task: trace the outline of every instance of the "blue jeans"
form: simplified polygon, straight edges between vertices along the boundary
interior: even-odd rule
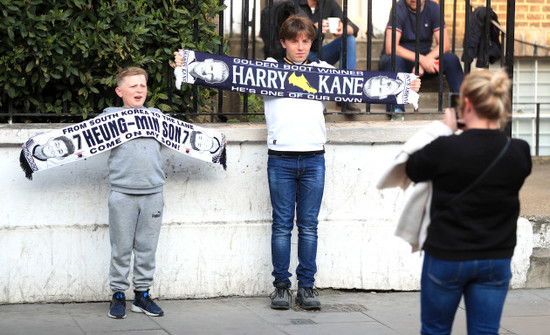
[[[464,74],[462,68],[459,58],[455,54],[448,52],[443,55],[444,67],[445,68],[444,72],[450,89],[452,93],[456,93],[460,92],[460,87],[464,78]],[[404,72],[409,73],[413,72],[415,64],[396,55],[395,60],[395,72]],[[379,63],[379,71],[391,72],[391,56],[385,54],[381,56]],[[437,76],[439,75],[437,74],[425,74],[422,78],[426,79]],[[404,110],[404,105],[396,105],[397,108]],[[390,105],[387,106],[387,111],[390,111]]]
[[[511,259],[497,259],[462,261],[449,261],[438,259],[425,253],[423,265],[421,283],[421,314],[422,326],[421,335],[450,334],[456,310],[463,294],[466,310],[468,335],[487,334],[498,334],[502,312],[511,277]]]
[[[313,287],[314,277],[317,270],[316,264],[318,216],[324,190],[325,168],[325,161],[323,153],[297,156],[287,156],[268,155],[268,177],[272,208],[272,256],[274,284],[285,283],[290,284],[291,273],[289,272],[291,243],[291,235],[294,224],[295,213],[297,213],[298,241],[298,256],[299,264],[296,270],[299,287]]]
[[[322,54],[320,59],[332,65],[336,64],[337,61],[340,61],[340,68],[343,68],[342,62],[343,56],[343,37],[338,37],[331,42],[327,44],[322,47]],[[356,69],[356,40],[354,35],[347,35],[347,69]],[[309,54],[309,58],[318,58],[318,50],[312,50]]]

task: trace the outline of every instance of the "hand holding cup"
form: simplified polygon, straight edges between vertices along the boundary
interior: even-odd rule
[[[327,20],[328,20],[329,32],[332,34],[334,34],[338,32],[339,22],[340,24],[340,18],[338,17],[328,17]]]

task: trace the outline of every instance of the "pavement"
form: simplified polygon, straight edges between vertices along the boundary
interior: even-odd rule
[[[528,218],[534,217],[538,219],[543,217],[546,221],[550,221],[550,156],[544,156],[542,157],[533,157],[533,166],[531,175],[526,180],[520,192],[520,201],[521,205],[520,216]],[[550,335],[550,329],[548,333]]]
[[[130,311],[130,301],[127,305],[127,318],[118,320],[107,318],[109,303],[21,304],[0,306],[0,334],[7,335],[22,334],[26,335],[103,334],[133,335],[198,334],[220,334],[229,335],[240,334],[283,335],[321,335],[325,334],[352,335],[356,334],[369,335],[420,334],[420,292],[363,292],[320,290],[320,296],[323,306],[322,311],[306,311],[295,306],[288,311],[270,310],[268,297],[234,297],[196,300],[162,300],[157,302],[165,311],[164,317],[151,317]],[[505,305],[499,334],[530,335],[550,335],[550,289],[520,289],[509,291]],[[452,335],[466,335],[464,307],[461,303],[454,322]]]

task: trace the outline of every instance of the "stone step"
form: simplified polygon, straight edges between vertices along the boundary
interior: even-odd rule
[[[374,60],[375,58],[377,63],[383,47],[383,38],[373,38],[371,46],[371,56],[373,60],[373,66],[374,64]],[[367,55],[367,39],[356,39],[356,45],[357,59],[365,59]]]
[[[422,88],[419,100],[419,112],[426,113],[434,113],[438,112],[438,92],[425,92]],[[380,112],[385,112],[386,108],[386,104],[371,104],[370,109],[371,113],[380,110]],[[442,99],[442,109],[450,107],[449,100],[449,94],[444,92]],[[340,110],[340,108],[336,106],[336,102],[331,101],[327,103],[327,110]],[[405,106],[405,111],[413,112],[413,108],[412,105]],[[366,111],[366,104],[355,104],[359,107],[364,111]]]
[[[386,114],[385,109],[373,112],[371,109],[372,114],[358,113],[336,114],[329,114],[325,115],[326,122],[341,122],[364,121],[387,121],[391,118],[391,114]],[[435,113],[431,114],[427,113],[423,113],[405,112],[404,115],[404,120],[407,121],[430,120],[441,120],[443,116],[439,113]],[[334,112],[340,112],[339,109]]]
[[[372,65],[377,64],[383,47],[383,39],[379,37],[372,38],[371,48]],[[367,40],[364,38],[358,38],[356,41],[357,60],[360,61],[366,59],[367,53]],[[238,57],[240,56],[241,45],[240,36],[235,36],[228,39],[228,42],[231,56]],[[257,37],[255,40],[256,46],[256,59],[264,59],[265,57],[263,53],[263,42],[261,38]],[[456,48],[455,53],[459,58],[462,56],[462,48]],[[252,42],[249,42],[249,51],[251,54]],[[329,43],[332,39],[326,39],[324,43]],[[365,67],[356,67],[359,69],[366,69],[366,65]]]
[[[435,105],[419,104],[419,109],[415,112],[411,104],[405,107],[405,115],[411,115],[413,119],[432,119],[435,114],[437,119],[441,119],[442,113],[438,112],[436,103]],[[373,115],[381,115],[386,116],[386,104],[370,104],[370,108],[368,112]],[[332,115],[339,114],[343,113],[341,107],[337,106],[335,102],[331,101],[326,104],[327,115]],[[363,103],[355,103],[354,105],[362,110],[359,112],[351,112],[346,110],[345,115],[367,115],[367,104]]]

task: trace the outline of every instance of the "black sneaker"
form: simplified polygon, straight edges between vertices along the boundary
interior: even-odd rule
[[[289,289],[289,285],[286,283],[278,283],[275,287],[275,291],[270,295],[271,301],[271,309],[286,310],[290,309],[291,299],[291,294]]]
[[[359,107],[352,103],[346,103],[346,111],[349,112],[361,112],[361,109]],[[341,108],[342,104],[341,102],[338,102],[336,103],[337,107]]]
[[[144,313],[149,316],[153,316],[155,317],[159,316],[163,316],[164,312],[151,298],[149,294],[149,290],[145,291],[135,291],[135,297],[131,308],[132,312],[137,312]]]
[[[110,304],[110,307],[108,315],[111,318],[118,319],[122,319],[126,317],[126,305],[125,294],[122,292],[115,292],[112,297],[112,300]]]
[[[317,290],[308,287],[304,288],[305,287],[300,287],[297,292],[296,303],[306,310],[321,310],[321,304],[318,297],[319,294]]]

